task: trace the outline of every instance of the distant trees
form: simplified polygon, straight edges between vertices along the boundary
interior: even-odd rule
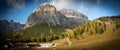
[[[105,32],[106,28],[106,24],[103,22],[102,22],[93,21],[89,22],[85,24],[81,25],[74,29],[73,33],[75,38],[77,39],[81,37],[82,38],[84,38],[82,34],[85,33],[89,35],[96,34],[103,34]]]
[[[53,26],[55,27],[51,26],[51,29],[53,29],[53,33],[50,33],[49,29],[47,28],[50,28],[46,25],[36,25],[38,26],[34,26],[26,29],[20,32],[16,32],[9,34],[3,35],[6,37],[3,39],[7,39],[8,38],[13,40],[11,41],[20,42],[49,42],[54,40],[61,39],[65,37],[64,34],[61,33],[64,32],[65,30],[65,28],[63,27],[56,26],[58,27]]]
[[[120,23],[116,23],[115,27],[118,29],[120,27]]]
[[[110,24],[115,24],[116,29],[118,29],[120,26],[120,22],[119,24],[120,20],[120,15],[116,16],[104,16],[100,18],[97,18],[102,21],[112,23]]]
[[[93,33],[90,29],[88,33],[90,35],[92,35]]]
[[[96,34],[100,34],[104,33],[104,32],[106,29],[106,24],[104,22],[100,22],[93,21],[89,22],[85,24],[81,25],[77,27],[72,31],[73,33],[68,34],[70,33],[58,33],[60,32],[57,30],[58,32],[55,33],[49,33],[49,30],[48,33],[43,31],[44,32],[37,32],[40,30],[37,26],[37,29],[36,27],[27,29],[22,32],[21,33],[23,34],[17,37],[18,38],[14,37],[20,41],[27,41],[40,42],[49,42],[54,40],[66,38],[66,37],[73,38],[77,39],[84,38],[83,35],[85,33],[89,35]],[[53,29],[53,32],[57,31],[56,30],[54,31]],[[54,28],[57,29],[58,29],[59,28]],[[60,27],[59,29],[61,30]],[[21,38],[23,39],[18,39]]]
[[[120,17],[120,15],[116,16],[105,16],[98,18],[98,20],[105,21],[110,21],[108,22],[112,21],[114,22],[118,21],[119,23],[120,19],[119,21]]]
[[[101,34],[105,31],[101,28],[97,30],[98,35],[99,34]]]
[[[82,34],[85,33],[90,34],[88,35],[97,34],[103,34],[106,30],[106,25],[109,24],[114,24],[116,29],[120,28],[120,22],[119,24],[120,20],[120,15],[118,16],[105,16],[92,21],[85,24],[81,25],[74,29],[73,33],[75,38],[78,39],[78,37],[82,37]],[[115,30],[114,28],[113,30]]]
[[[55,40],[64,38],[63,34],[39,34],[26,36],[25,34],[21,35],[14,35],[13,37],[11,34],[9,38],[16,42],[29,42],[27,41],[32,42],[49,42]],[[17,33],[12,33],[15,34]],[[24,35],[24,36],[23,37],[23,35]]]

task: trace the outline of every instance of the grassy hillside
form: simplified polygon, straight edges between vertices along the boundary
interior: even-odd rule
[[[87,37],[87,36],[91,36],[95,37],[92,35],[99,35],[112,36],[116,36],[114,35],[119,36],[120,36],[120,16],[111,16],[107,17],[102,17],[89,22],[85,24],[79,26],[74,29],[72,30],[74,31],[68,32],[67,36],[70,38],[74,39],[78,39],[82,38],[83,39]]]
[[[59,50],[120,50],[119,46],[120,44],[120,16],[105,16],[107,17],[102,17],[89,22],[85,24],[81,25],[77,27],[72,30],[69,31],[65,33],[65,36],[68,37],[70,42],[71,42],[71,46],[60,48],[56,48]],[[59,40],[54,43],[62,44],[60,46],[60,47],[63,46],[65,46],[64,42],[66,42],[70,43],[67,41],[67,38],[65,38],[66,40]]]

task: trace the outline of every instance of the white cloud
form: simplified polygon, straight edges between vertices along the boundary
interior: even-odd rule
[[[80,9],[81,10],[86,10],[87,8],[88,7],[84,7],[86,6],[82,4],[80,0],[51,0],[50,4],[56,7],[58,11],[59,10],[64,8],[68,9],[72,9],[79,10]],[[78,9],[78,8],[79,8],[79,9]]]
[[[72,0],[51,0],[50,4],[56,7],[57,9],[58,10],[68,7],[71,1]]]
[[[68,9],[72,9],[79,10],[85,10],[83,11],[87,10],[86,11],[89,9],[90,9],[94,6],[100,4],[100,1],[102,0],[51,0],[50,4],[56,7],[58,11],[59,10],[64,8]]]

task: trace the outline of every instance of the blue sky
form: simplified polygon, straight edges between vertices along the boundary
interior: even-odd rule
[[[55,6],[57,9],[58,10],[63,9],[61,8],[72,9],[77,10],[82,13],[86,15],[87,17],[88,15],[89,20],[92,20],[98,18],[102,16],[107,16],[120,15],[120,0],[0,0],[0,20],[15,20],[13,21],[19,22],[23,24],[25,24],[29,15],[38,7],[41,5],[39,4],[48,3],[49,3]]]

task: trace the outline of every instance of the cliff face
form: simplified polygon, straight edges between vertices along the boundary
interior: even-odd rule
[[[42,5],[35,10],[34,10],[33,14],[32,12],[31,14],[28,18],[25,28],[31,27],[35,25],[46,24],[49,26],[61,26],[68,27],[72,28],[80,24],[87,22],[88,20],[86,16],[76,11],[72,10],[66,10],[66,9],[59,11],[57,11],[55,7],[49,4],[44,4]],[[73,18],[68,18],[72,16],[73,16]]]

